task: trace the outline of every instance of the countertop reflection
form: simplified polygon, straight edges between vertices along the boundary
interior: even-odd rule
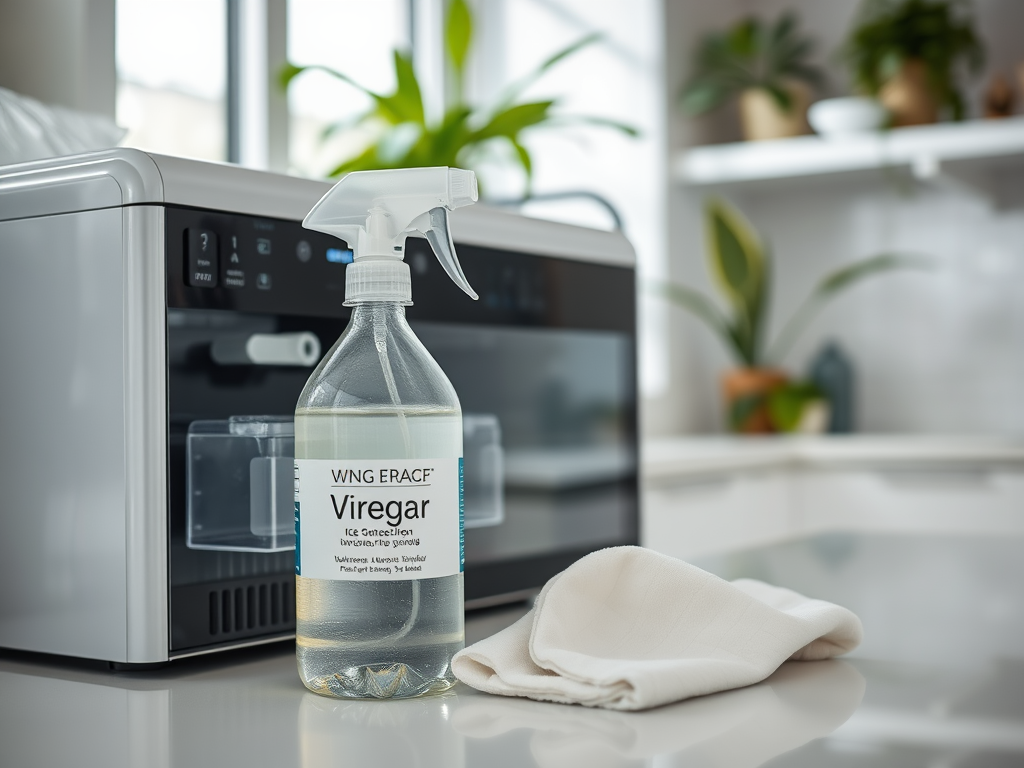
[[[491,696],[460,686],[445,695],[411,700],[376,702],[331,700],[305,691],[297,677],[292,652],[286,648],[244,653],[213,663],[193,663],[165,672],[111,674],[8,658],[0,662],[0,764],[14,766],[166,766],[233,765],[317,768],[336,765],[395,766],[633,766],[661,757],[697,758],[700,765],[755,766],[832,731],[849,718],[860,702],[866,685],[862,674],[848,662],[788,663],[762,684],[639,713],[625,713]]]
[[[974,622],[978,638],[961,633],[977,653],[959,653],[941,660],[922,652],[920,661],[880,651],[871,658],[787,663],[760,684],[638,713],[624,713],[486,695],[461,686],[442,696],[400,701],[338,701],[308,693],[298,680],[292,648],[285,644],[183,660],[156,671],[117,673],[25,654],[0,653],[0,766],[134,766],[295,766],[546,767],[720,766],[724,768],[830,766],[1024,766],[1024,661],[1019,638],[987,653],[979,638],[997,628],[1006,630],[1020,618],[1019,581],[1007,581],[1019,567],[1020,542],[973,542],[960,562],[1007,563],[993,572],[1006,589],[988,630]],[[812,592],[794,570],[789,576],[773,566],[775,556],[791,570],[806,557],[805,569],[825,598],[833,587],[810,566],[835,549],[810,540],[741,559],[777,581]],[[466,625],[470,643],[513,622],[525,607],[474,615]],[[828,567],[877,596],[896,592],[852,569],[859,561],[848,553]],[[874,573],[892,573],[881,554],[886,542],[857,541],[854,550],[875,553],[864,560]],[[950,542],[917,542],[950,562]],[[854,605],[864,616],[867,633],[873,632],[871,605]],[[896,634],[898,621],[889,614],[887,626]],[[955,622],[959,607],[938,623]],[[899,548],[901,559],[909,555],[906,541]],[[904,611],[916,623],[925,619]]]

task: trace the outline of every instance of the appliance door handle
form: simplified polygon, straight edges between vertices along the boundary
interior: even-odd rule
[[[311,367],[319,362],[321,355],[321,346],[318,337],[310,332],[267,334],[259,333],[220,337],[213,342],[210,350],[211,358],[220,365],[266,365]]]

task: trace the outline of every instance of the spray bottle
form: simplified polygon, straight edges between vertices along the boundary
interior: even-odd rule
[[[347,267],[345,305],[354,308],[347,329],[312,374],[297,402],[295,417],[295,484],[297,659],[300,676],[310,690],[327,696],[367,698],[409,697],[446,690],[454,684],[450,659],[464,644],[463,601],[462,415],[458,397],[445,374],[413,333],[405,318],[405,306],[412,305],[410,271],[403,259],[407,235],[423,234],[453,282],[477,300],[457,260],[447,218],[450,210],[477,201],[476,177],[471,171],[438,167],[349,173],[312,208],[302,226],[343,238],[353,250],[353,262]]]

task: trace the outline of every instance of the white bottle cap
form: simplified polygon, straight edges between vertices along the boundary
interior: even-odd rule
[[[359,303],[378,301],[398,302],[408,306],[412,304],[411,278],[408,263],[392,258],[377,259],[370,257],[355,261],[347,266],[344,306],[353,306]]]

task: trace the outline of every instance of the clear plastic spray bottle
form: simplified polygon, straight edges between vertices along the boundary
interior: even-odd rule
[[[475,300],[457,259],[448,226],[448,211],[477,200],[476,178],[473,172],[444,167],[358,172],[347,175],[317,203],[303,222],[304,227],[342,237],[353,249],[353,262],[347,267],[345,305],[354,308],[347,329],[312,374],[297,403],[295,418],[295,478],[297,661],[301,680],[310,690],[327,696],[365,698],[409,697],[446,690],[455,683],[449,662],[464,643],[463,597],[462,418],[459,401],[451,383],[409,327],[404,308],[412,303],[409,266],[403,261],[406,236],[423,234],[452,280]]]

